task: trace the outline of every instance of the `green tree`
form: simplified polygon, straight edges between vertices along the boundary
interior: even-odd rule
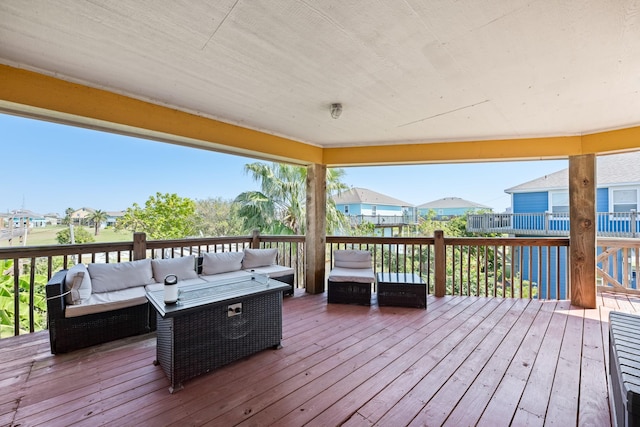
[[[14,335],[14,325],[16,321],[14,302],[14,288],[13,261],[9,260],[0,260],[0,339]],[[34,313],[33,311],[34,328],[36,331],[46,329],[46,308],[45,285],[48,279],[44,275],[37,273],[34,277],[33,301]],[[29,314],[30,297],[29,274],[19,276],[18,280],[19,292],[19,303],[20,317],[18,320],[19,328],[24,333],[29,332]]]
[[[238,213],[239,206],[231,200],[225,200],[221,198],[208,198],[210,199],[196,201],[196,214],[197,218],[196,233],[205,236],[232,236],[242,234],[242,221]]]
[[[95,239],[87,229],[83,227],[74,227],[74,244],[90,243],[95,241]],[[66,228],[56,233],[56,239],[59,244],[71,244],[71,237],[70,228]]]
[[[95,210],[89,217],[89,221],[90,219],[93,223],[94,227],[94,235],[97,236],[99,231],[100,225],[101,223],[106,221],[108,217],[107,213],[101,210]]]
[[[254,180],[260,183],[260,191],[243,192],[234,200],[240,205],[239,214],[242,218],[245,231],[257,229],[267,233],[278,234],[304,234],[305,230],[306,202],[306,183],[307,171],[306,167],[275,163],[267,164],[258,162],[245,165],[245,171],[253,176]],[[344,217],[336,208],[330,195],[348,188],[340,180],[344,173],[342,169],[328,169],[327,174],[327,231],[331,232],[338,227],[343,225]]]
[[[195,235],[196,215],[195,217],[196,203],[188,198],[181,198],[176,194],[162,193],[157,192],[155,196],[150,196],[143,209],[136,203],[125,211],[124,215],[117,223],[117,229],[126,229],[135,232],[145,232],[150,239],[177,239]]]
[[[74,209],[70,207],[65,210],[65,216],[62,221],[63,226],[64,225],[68,225],[72,223],[72,219],[71,215],[73,214],[74,210]]]

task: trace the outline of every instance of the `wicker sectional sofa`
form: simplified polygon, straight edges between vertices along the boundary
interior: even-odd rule
[[[156,313],[147,300],[145,291],[162,290],[165,275],[176,274],[179,279],[179,286],[237,278],[255,273],[264,274],[288,284],[290,288],[285,294],[293,294],[294,269],[276,264],[277,249],[246,249],[242,252],[206,253],[199,257],[192,256],[164,259],[146,259],[128,262],[80,264],[54,274],[46,285],[48,326],[52,354],[63,353],[130,336],[152,332],[156,327]]]

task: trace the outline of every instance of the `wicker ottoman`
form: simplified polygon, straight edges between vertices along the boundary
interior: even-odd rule
[[[614,413],[617,426],[640,426],[640,338],[638,334],[640,327],[640,316],[617,312],[611,312],[609,318],[609,361],[610,383]]]
[[[410,273],[377,273],[377,293],[379,306],[395,306],[427,309],[427,295],[426,284],[418,274]]]

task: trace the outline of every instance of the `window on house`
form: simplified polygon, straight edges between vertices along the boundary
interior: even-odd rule
[[[612,190],[612,194],[613,212],[629,212],[632,210],[637,210],[637,189],[623,189],[619,190]]]
[[[372,214],[374,217],[377,213],[377,208],[376,206],[372,206]]]
[[[350,206],[346,205],[344,207],[344,213],[347,214],[349,213],[349,207]]]
[[[551,212],[557,214],[569,213],[569,196],[568,192],[555,192],[550,194],[550,202]]]

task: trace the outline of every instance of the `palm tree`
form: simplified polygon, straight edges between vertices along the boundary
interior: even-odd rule
[[[72,222],[72,215],[75,210],[72,208],[70,207],[65,210],[65,216],[62,222],[65,225],[70,225]]]
[[[259,229],[263,232],[273,234],[304,234],[305,230],[306,200],[306,181],[307,169],[303,167],[277,163],[267,164],[258,162],[245,165],[245,172],[253,174],[253,179],[260,183],[261,191],[242,192],[234,201],[240,204],[239,214],[243,219],[245,230]],[[344,175],[344,171],[340,169],[328,169],[327,174],[327,228],[330,232],[343,223],[343,215],[337,211],[330,195],[349,188],[339,180]]]
[[[95,233],[94,235],[97,236],[99,231],[100,224],[105,221],[106,221],[108,217],[107,213],[101,210],[96,210],[89,216],[89,220],[93,221]]]

